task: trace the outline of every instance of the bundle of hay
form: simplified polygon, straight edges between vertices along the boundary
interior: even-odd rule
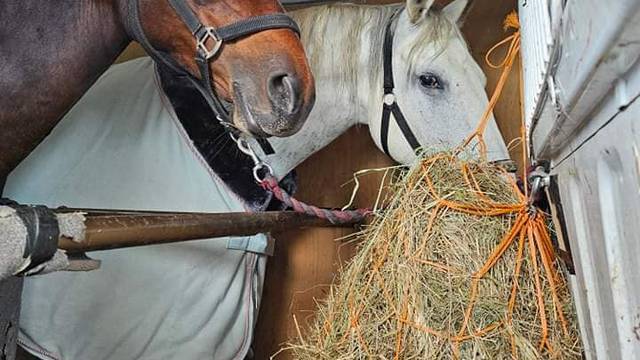
[[[320,306],[313,327],[287,347],[296,359],[451,359],[557,358],[562,359],[581,358],[581,347],[572,303],[560,265],[555,259],[542,214],[531,211],[511,178],[500,169],[485,163],[462,160],[450,154],[439,153],[422,161],[391,187],[393,196],[385,213],[359,235],[360,245],[358,253],[341,272],[327,299]]]

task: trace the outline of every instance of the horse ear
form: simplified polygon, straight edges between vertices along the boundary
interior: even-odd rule
[[[406,7],[411,23],[414,24],[418,23],[425,15],[430,8],[433,4],[435,0],[407,0]]]
[[[443,10],[444,15],[453,23],[461,26],[464,19],[468,13],[468,9],[471,6],[468,6],[470,2],[469,0],[454,0],[446,6]]]

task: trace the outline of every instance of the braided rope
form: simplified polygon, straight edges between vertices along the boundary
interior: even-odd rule
[[[371,215],[372,211],[368,209],[344,210],[333,210],[325,209],[310,205],[300,201],[291,196],[278,185],[277,179],[272,176],[267,176],[259,183],[263,188],[273,193],[275,197],[286,205],[294,209],[294,211],[325,219],[335,225],[359,222],[363,221],[367,215]]]

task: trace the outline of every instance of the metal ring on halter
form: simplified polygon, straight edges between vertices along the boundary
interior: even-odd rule
[[[262,183],[268,176],[273,176],[273,170],[269,164],[262,162],[260,162],[254,166],[253,170],[253,174],[254,178],[258,183]],[[260,176],[260,170],[264,170],[263,169],[266,171],[263,177]]]
[[[386,93],[388,94],[384,94],[383,99],[384,104],[389,105],[389,106],[396,102],[395,94],[393,93]]]

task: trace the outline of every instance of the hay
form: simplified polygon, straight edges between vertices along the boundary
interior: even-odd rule
[[[326,300],[319,307],[313,327],[285,348],[297,359],[504,359],[514,357],[524,359],[555,358],[562,359],[581,358],[581,346],[572,303],[560,265],[550,256],[551,246],[536,239],[550,240],[540,228],[542,214],[533,214],[522,206],[524,197],[519,193],[513,181],[502,171],[485,163],[465,161],[454,155],[441,153],[424,160],[391,185],[393,196],[386,211],[358,236],[360,250],[339,275],[338,285],[334,285]],[[487,261],[503,243],[509,245],[494,265],[487,267]],[[510,233],[513,239],[505,243]]]

